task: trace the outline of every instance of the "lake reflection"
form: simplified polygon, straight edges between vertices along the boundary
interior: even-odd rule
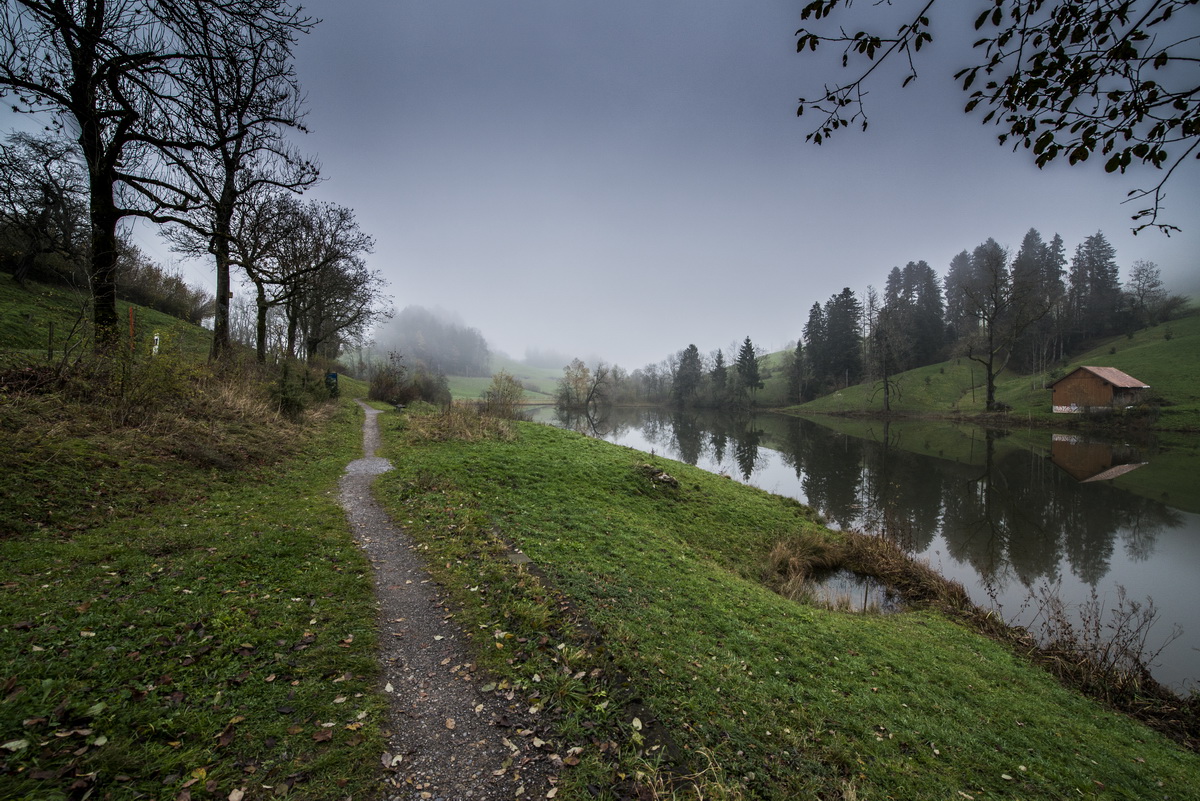
[[[1188,465],[1187,497],[1171,500],[1155,487],[1154,450],[1034,431],[1010,432],[923,422],[892,423],[830,420],[844,430],[789,416],[764,414],[737,417],[715,413],[646,409],[612,409],[598,419],[567,418],[546,407],[535,414],[537,420],[576,429],[607,440],[695,465],[801,501],[819,510],[833,526],[884,534],[968,589],[975,602],[1000,609],[1011,622],[1032,623],[1031,593],[1054,588],[1069,605],[1086,604],[1093,592],[1106,610],[1117,606],[1117,586],[1124,586],[1129,599],[1143,603],[1148,595],[1161,615],[1148,641],[1157,648],[1178,624],[1184,633],[1163,651],[1153,672],[1159,680],[1182,691],[1200,682],[1200,624],[1194,620],[1200,605],[1200,514],[1180,508],[1200,500],[1200,465]]]

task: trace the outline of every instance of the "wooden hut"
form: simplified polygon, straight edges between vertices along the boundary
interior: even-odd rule
[[[1076,413],[1106,411],[1136,405],[1149,386],[1118,369],[1110,367],[1084,366],[1077,369],[1051,385],[1053,392],[1053,413]]]

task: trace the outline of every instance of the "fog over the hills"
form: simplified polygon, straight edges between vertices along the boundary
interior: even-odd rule
[[[1015,252],[1028,228],[1063,237],[1068,251],[1100,229],[1110,239],[1125,270],[1136,259],[1155,260],[1170,283],[1200,288],[1195,254],[1200,253],[1200,170],[1182,171],[1168,191],[1167,210],[1185,229],[1181,235],[1130,234],[1131,207],[1120,203],[1140,176],[1107,176],[1099,165],[1034,167],[1028,154],[995,145],[996,130],[961,112],[966,99],[950,76],[970,50],[950,39],[973,40],[970,8],[947,20],[917,81],[899,92],[900,74],[884,74],[871,91],[871,128],[864,134],[851,130],[819,147],[803,142],[807,123],[795,117],[796,101],[835,77],[794,52],[800,4],[778,0],[752,4],[618,1],[584,4],[539,0],[451,2],[316,0],[305,7],[324,21],[299,47],[298,74],[308,94],[310,134],[302,144],[320,155],[328,180],[313,194],[355,207],[364,227],[378,239],[372,265],[388,275],[399,308],[410,304],[455,309],[496,348],[519,358],[529,349],[602,356],[631,370],[695,342],[704,353],[748,336],[772,351],[799,337],[808,308],[847,286],[861,294],[869,283],[880,287],[892,267],[923,258],[943,276],[953,256],[992,237]]]
[[[1104,174],[1101,159],[1074,168],[1058,162],[1038,171],[1028,152],[996,146],[996,130],[962,111],[966,98],[951,75],[970,59],[976,3],[946,4],[918,80],[901,91],[901,72],[885,69],[869,89],[870,130],[842,132],[820,147],[803,142],[811,122],[795,116],[796,100],[841,77],[820,61],[796,55],[800,3],[771,0],[750,4],[623,0],[585,4],[546,0],[427,2],[423,0],[311,0],[304,9],[323,21],[297,47],[297,72],[307,99],[309,132],[297,145],[320,160],[325,181],[307,195],[351,207],[377,245],[368,263],[389,279],[396,306],[452,309],[487,338],[490,347],[520,358],[528,351],[604,359],[633,370],[694,342],[705,354],[748,336],[771,351],[799,337],[808,308],[849,286],[861,296],[869,284],[880,288],[892,267],[924,259],[943,277],[954,255],[992,238],[1014,253],[1028,229],[1063,237],[1068,253],[1099,230],[1114,244],[1123,277],[1136,259],[1155,261],[1172,290],[1200,294],[1200,170],[1191,158],[1167,188],[1166,215],[1185,230],[1168,238],[1152,230],[1133,236],[1126,193],[1157,176]],[[180,267],[191,282],[212,284],[210,264],[178,261],[144,224],[134,237],[153,256]],[[853,8],[865,15],[880,7],[864,1]]]
[[[468,327],[457,314],[441,309],[428,309],[418,306],[408,306],[378,328],[375,334],[373,349],[378,356],[387,357],[395,353],[407,366],[414,366],[418,363],[448,375],[475,376],[489,375],[491,371],[491,353],[483,334],[476,329]]]

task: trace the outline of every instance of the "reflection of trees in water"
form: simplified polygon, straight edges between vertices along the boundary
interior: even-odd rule
[[[761,468],[759,446],[765,432],[755,428],[752,424],[748,424],[734,435],[734,450],[735,458],[744,480],[749,481],[755,470]]]
[[[865,441],[846,437],[823,438],[805,438],[806,446],[802,452],[796,454],[795,465],[801,478],[801,485],[810,504],[821,510],[831,521],[844,528],[856,527],[859,523],[865,500],[862,490],[865,459]]]
[[[944,538],[949,556],[972,567],[998,590],[1014,580],[1026,586],[1059,580],[1058,565],[1065,559],[1072,573],[1087,584],[1096,584],[1108,571],[1118,539],[1130,560],[1148,559],[1162,530],[1182,526],[1181,516],[1159,502],[1096,483],[1079,484],[1042,454],[1015,447],[1003,447],[1003,433],[977,431],[964,449],[965,462],[907,452],[903,426],[875,425],[872,440],[849,436],[799,418],[738,416],[707,412],[650,409],[614,410],[603,418],[584,423],[602,432],[621,432],[636,426],[647,442],[666,455],[694,465],[705,458],[724,468],[731,457],[745,480],[762,467],[764,446],[779,451],[783,461],[794,470],[808,503],[838,526],[877,532],[916,553],[930,550],[938,534]]]
[[[705,449],[705,431],[696,415],[685,411],[676,411],[671,417],[671,422],[673,426],[673,441],[679,460],[691,465],[696,465]]]
[[[1184,517],[1175,510],[1164,506],[1157,508],[1143,506],[1130,512],[1128,516],[1122,523],[1122,537],[1127,557],[1133,561],[1145,561],[1153,555],[1154,546],[1159,535],[1167,530],[1181,528],[1184,524]]]
[[[553,410],[557,426],[595,437],[618,436],[620,432],[610,419],[611,409],[597,407],[580,410],[557,407]]]
[[[911,552],[924,551],[931,543],[938,528],[942,507],[943,483],[935,473],[930,480],[914,481],[908,467],[896,455],[903,446],[902,432],[885,421],[875,433],[877,447],[868,446],[865,450],[865,468],[862,527],[868,531],[876,532]]]
[[[718,430],[710,433],[710,445],[714,460],[718,464],[722,464],[724,461],[727,442],[727,436],[723,430]]]
[[[1022,482],[1020,472],[1004,470],[996,462],[997,432],[982,432],[981,441],[972,438],[971,451],[982,455],[983,465],[966,465],[954,463],[944,487],[944,513],[940,531],[946,540],[948,553],[958,561],[969,564],[993,586],[1002,587],[1014,576],[1028,581],[1058,569],[1058,547],[1055,537],[1048,537],[1037,519],[1025,512],[1029,508],[1020,500],[1035,483]],[[1020,539],[1025,539],[1021,548],[1011,547]]]
[[[684,409],[652,414],[643,409],[642,435],[647,441],[660,443],[673,458],[695,466],[703,457],[723,467],[731,441],[734,458],[744,479],[748,480],[755,470],[762,467],[760,448],[763,432],[755,427],[753,417],[716,414],[711,412]]]
[[[1115,541],[1121,537],[1131,558],[1148,558],[1160,531],[1183,523],[1179,515],[1159,502],[1096,484],[1079,484],[1039,454],[1021,449],[996,449],[1002,433],[981,432],[971,451],[984,462],[975,466],[899,450],[900,439],[885,428],[877,441],[851,438],[800,420],[786,438],[787,459],[799,476],[809,501],[839,525],[878,531],[898,541],[910,540],[912,551],[925,551],[938,533],[944,537],[950,555],[1001,587],[1013,578],[1028,586],[1042,579],[1056,580],[1058,566],[1064,557],[1078,579],[1093,585],[1108,572]]]

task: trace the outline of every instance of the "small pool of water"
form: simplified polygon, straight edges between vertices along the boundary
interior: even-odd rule
[[[876,578],[844,569],[840,569],[822,574],[815,575],[809,583],[815,602],[832,609],[861,613],[866,612],[889,614],[902,611],[903,605],[900,596]]]

